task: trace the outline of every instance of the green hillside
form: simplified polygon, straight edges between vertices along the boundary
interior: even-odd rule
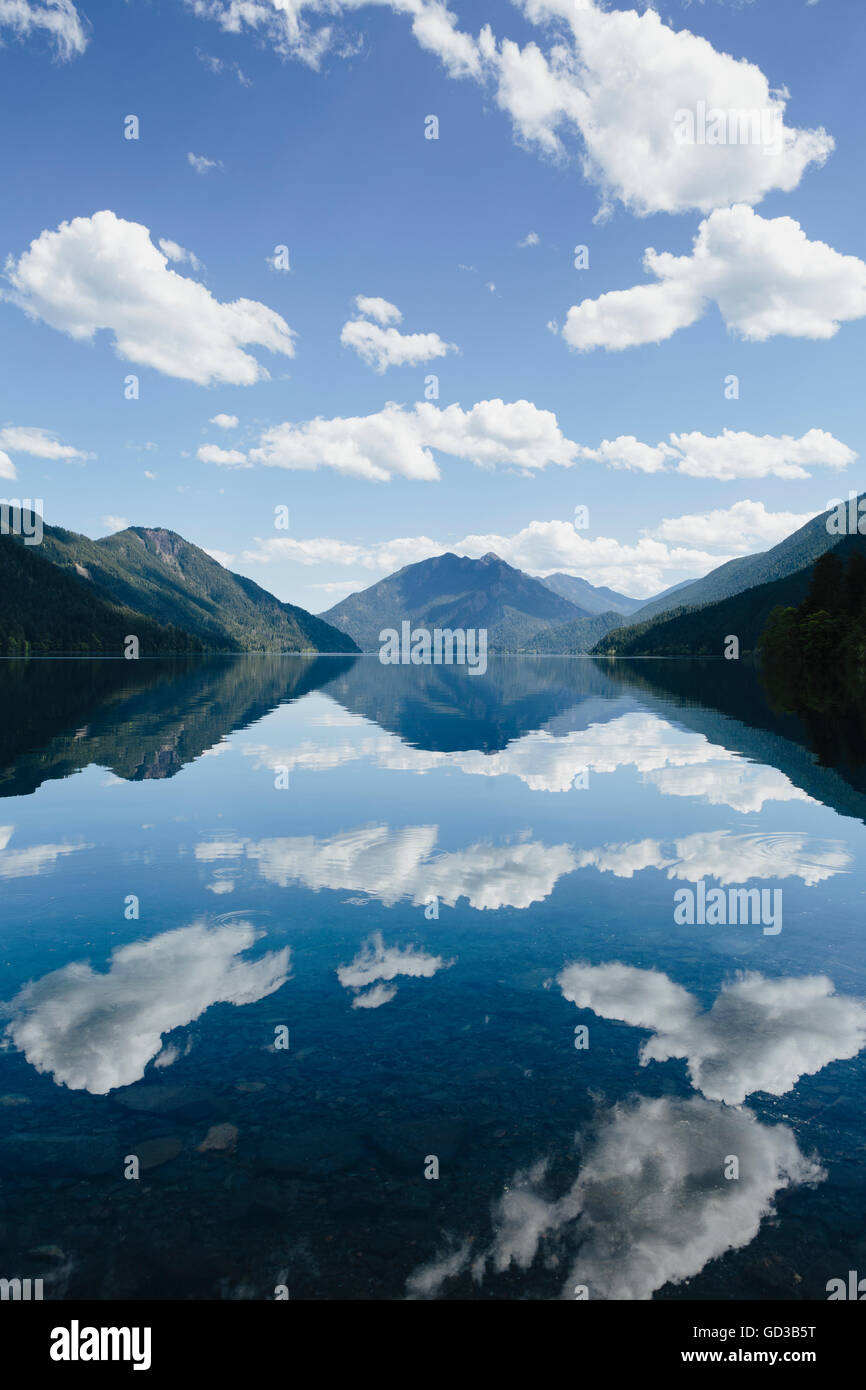
[[[705,576],[660,596],[644,605],[637,611],[636,618],[641,623],[661,613],[717,602],[754,587],[768,583],[795,573],[814,563],[820,555],[833,548],[841,538],[827,529],[828,511],[812,519],[778,544],[767,551],[734,559],[715,569]]]
[[[610,611],[577,619],[553,628],[548,628],[537,633],[520,647],[520,651],[524,653],[558,655],[576,655],[588,653],[608,632],[619,627],[624,621],[623,615],[617,612]]]
[[[139,612],[159,624],[172,624],[212,651],[354,651],[358,649],[347,635],[298,607],[283,603],[252,581],[229,571],[199,548],[170,530],[134,527],[96,541],[65,529],[45,526],[41,553],[65,573],[97,588],[116,603]],[[196,649],[185,642],[184,650]]]
[[[778,607],[796,607],[805,599],[812,577],[813,565],[809,564],[793,574],[755,587],[727,599],[700,607],[684,608],[611,631],[595,645],[593,654],[628,657],[645,656],[723,656],[725,639],[730,634],[738,636],[741,654],[757,650],[763,630],[773,610]],[[866,552],[866,537],[852,536],[841,540],[832,553],[845,560],[850,554]]]
[[[53,564],[38,547],[28,546],[14,537],[0,535],[0,656],[90,653],[122,657],[125,637],[131,634],[138,636],[142,654],[165,654],[178,651],[201,652],[204,644],[169,624],[161,624],[113,601],[107,593],[94,588],[93,584]]]

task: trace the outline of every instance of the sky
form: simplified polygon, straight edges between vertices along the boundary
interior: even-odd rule
[[[281,597],[318,613],[404,565],[447,550],[478,557],[491,550],[534,575],[563,570],[640,598],[776,543],[835,499],[863,489],[862,370],[866,313],[861,174],[866,117],[860,95],[866,7],[858,0],[657,0],[655,5],[569,0],[129,0],[0,0],[0,494],[42,500],[45,522],[100,537],[130,524],[172,529]]]

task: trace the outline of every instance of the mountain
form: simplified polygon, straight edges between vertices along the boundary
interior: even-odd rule
[[[634,599],[603,586],[594,586],[584,579],[565,573],[557,572],[542,578],[540,582],[557,594],[578,605],[591,614],[600,614],[613,611],[624,615],[630,614],[642,606],[644,600]]]
[[[591,616],[588,612],[490,552],[479,560],[447,553],[409,565],[363,591],[351,595],[319,616],[350,635],[364,651],[379,650],[379,633],[386,628],[397,628],[408,619],[416,628],[487,628],[489,652],[516,652],[527,639],[537,642],[542,631]]]
[[[822,554],[833,547],[840,538],[827,530],[827,520],[833,513],[829,510],[810,521],[769,550],[729,561],[698,580],[674,588],[641,606],[638,617],[641,622],[665,611],[720,601],[750,588],[783,578],[812,564]]]
[[[798,607],[805,597],[811,582],[814,564],[809,563],[792,574],[765,584],[759,584],[727,599],[693,608],[678,608],[672,613],[664,613],[610,632],[601,639],[592,650],[594,655],[639,656],[723,656],[726,636],[737,635],[741,654],[756,650],[762,632],[773,609],[777,607]],[[866,538],[856,535],[843,538],[833,537],[836,552],[843,561],[853,553],[866,553]]]
[[[203,643],[170,625],[160,623],[113,601],[77,575],[55,565],[35,547],[28,546],[9,535],[0,535],[0,657],[81,653],[123,656],[124,639],[131,634],[138,636],[142,651],[152,654],[165,654],[182,649],[192,652],[204,651]]]
[[[91,603],[118,605],[150,621],[146,629],[127,625],[125,631],[139,636],[142,652],[166,651],[173,648],[153,645],[159,639],[154,625],[171,626],[182,639],[172,650],[330,652],[358,651],[352,639],[301,608],[284,603],[247,578],[229,571],[199,548],[170,529],[133,527],[96,541],[62,528],[45,526],[40,555],[87,594]],[[33,633],[35,641],[43,642],[37,601]],[[62,621],[66,630],[82,619],[69,613]],[[69,650],[103,650],[101,645],[83,648],[79,640]],[[72,590],[66,592],[73,607]]]

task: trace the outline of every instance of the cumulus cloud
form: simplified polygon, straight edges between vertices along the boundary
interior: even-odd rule
[[[287,947],[250,960],[238,959],[264,935],[248,922],[235,921],[212,928],[201,922],[114,950],[107,973],[96,973],[87,962],[74,962],[27,985],[3,1008],[11,1017],[5,1033],[39,1072],[50,1073],[58,1084],[100,1095],[140,1080],[149,1061],[161,1052],[162,1036],[193,1021],[215,1003],[248,1004],[276,992],[288,979],[290,954]]]
[[[42,31],[49,36],[54,46],[55,55],[59,61],[67,61],[82,54],[87,47],[88,37],[84,23],[72,0],[0,0],[0,31],[6,28],[19,38],[27,38],[35,31]]]
[[[690,255],[678,256],[646,249],[643,267],[656,277],[655,283],[609,292],[570,308],[561,334],[570,347],[583,351],[599,347],[613,350],[662,341],[701,318],[715,302],[728,329],[747,341],[762,342],[777,335],[825,340],[834,336],[841,323],[866,316],[866,263],[851,255],[842,255],[821,241],[809,241],[799,223],[788,216],[765,220],[743,203],[714,212],[700,224]]]
[[[569,1267],[561,1297],[571,1299],[576,1285],[586,1286],[591,1300],[647,1300],[665,1284],[683,1284],[728,1251],[745,1247],[758,1235],[762,1221],[774,1214],[776,1194],[787,1188],[821,1182],[826,1176],[817,1161],[802,1154],[792,1130],[783,1124],[762,1125],[749,1110],[735,1109],[698,1097],[680,1099],[666,1097],[623,1102],[604,1115],[584,1141],[584,1157],[574,1182],[559,1196],[550,1190],[549,1165],[544,1159],[513,1177],[494,1206],[492,1238],[473,1260],[470,1241],[414,1272],[407,1289],[414,1296],[436,1297],[446,1280],[471,1270],[477,1281],[511,1270],[527,1271],[539,1257]],[[738,1181],[724,1178],[727,1155],[736,1155],[741,1165]]]
[[[600,966],[572,963],[556,978],[564,997],[578,1007],[650,1032],[651,1036],[640,1045],[640,1064],[685,1057],[691,1084],[708,1099],[739,1106],[755,1091],[781,1096],[794,1088],[801,1076],[814,1074],[835,1060],[854,1057],[866,1044],[866,1007],[861,1000],[836,994],[831,980],[823,975],[771,980],[756,972],[743,972],[725,983],[709,1011],[703,1012],[694,996],[664,974],[613,962]]]
[[[292,469],[331,467],[340,472],[381,482],[397,475],[420,480],[435,480],[441,476],[431,449],[486,467],[508,466],[527,471],[543,468],[550,463],[568,466],[575,461],[579,447],[563,436],[555,414],[524,400],[508,403],[494,399],[476,403],[466,411],[456,403],[442,409],[429,402],[419,402],[408,408],[389,401],[381,411],[364,417],[317,419],[298,425],[287,422],[267,429],[248,457],[255,463]]]
[[[602,462],[615,468],[652,473],[673,469],[693,477],[713,478],[721,481],[776,476],[789,480],[809,478],[808,466],[823,465],[842,470],[857,458],[856,453],[826,430],[812,428],[800,437],[762,435],[725,428],[720,435],[709,436],[699,432],[671,433],[668,440],[653,446],[639,441],[633,436],[621,436],[613,440],[605,440],[596,448],[580,447],[580,457]]]
[[[699,545],[725,545],[729,548],[743,553],[772,546],[811,520],[812,513],[768,512],[763,503],[744,499],[725,509],[718,509],[702,514],[691,514],[663,520],[651,533],[659,539],[670,542]]]
[[[473,909],[525,908],[549,896],[559,878],[574,868],[574,856],[567,845],[548,846],[532,841],[503,845],[476,843],[462,850],[435,852],[439,835],[437,826],[406,826],[393,831],[386,825],[370,825],[318,840],[313,836],[246,841],[204,841],[196,847],[196,857],[203,862],[244,859],[253,863],[265,880],[283,887],[298,883],[314,892],[323,889],[361,891],[391,906],[405,897],[422,906],[433,896],[451,908],[464,896]],[[259,751],[263,764],[271,767],[274,753],[267,749]]]
[[[402,313],[396,306],[383,298],[367,296],[358,294],[355,298],[355,306],[360,314],[384,326],[398,323],[402,321]]]
[[[363,944],[353,960],[347,965],[338,967],[336,972],[341,985],[354,992],[353,1008],[377,1008],[393,999],[399,991],[393,981],[401,977],[418,978],[431,978],[439,971],[452,966],[457,958],[448,959],[426,953],[423,949],[410,945],[406,947],[386,946],[381,932],[375,932]]]
[[[91,340],[100,329],[111,332],[117,354],[124,359],[203,386],[221,382],[246,385],[268,378],[268,372],[243,346],[256,345],[286,356],[294,355],[293,332],[277,313],[257,301],[242,299],[222,304],[201,284],[169,268],[167,256],[154,245],[147,227],[125,220],[108,210],[62,223],[57,231],[43,231],[19,258],[6,261],[7,298],[35,319],[40,320],[80,341]]]
[[[530,231],[527,235],[518,242],[518,247],[522,249],[538,245],[540,241],[540,237],[536,232]]]
[[[218,428],[226,430],[233,429],[238,426],[239,421],[237,416],[224,413],[219,413],[210,419],[209,423],[216,425]]]
[[[444,356],[450,351],[456,351],[456,345],[447,343],[435,332],[404,334],[394,327],[384,327],[363,317],[359,317],[346,322],[341,330],[340,341],[343,346],[353,349],[361,359],[379,373],[383,373],[391,366],[414,365]]]
[[[755,204],[773,189],[791,191],[809,166],[820,167],[833,149],[833,140],[823,129],[804,130],[784,125],[789,92],[773,88],[757,65],[716,50],[705,38],[666,25],[654,10],[607,10],[590,0],[523,0],[524,15],[539,31],[539,38],[523,45],[495,35],[487,24],[476,38],[458,29],[456,16],[439,0],[383,0],[393,12],[409,16],[417,43],[438,56],[450,76],[471,79],[493,89],[498,106],[510,117],[517,140],[551,157],[565,158],[575,138],[585,176],[601,187],[604,213],[615,199],[639,215],[695,209],[706,213],[734,202]],[[338,42],[334,18],[361,9],[366,0],[249,0],[189,0],[196,13],[235,33],[245,29],[267,37],[279,53],[319,66],[323,53]],[[678,112],[697,112],[699,103],[712,112],[755,113],[772,135],[771,155],[762,136],[734,137],[721,144],[685,144],[677,139]]]
[[[327,468],[381,482],[397,475],[428,481],[440,478],[436,452],[488,467],[505,466],[530,474],[551,465],[571,467],[586,459],[613,468],[652,473],[674,470],[692,476],[727,480],[773,476],[789,479],[810,478],[809,467],[822,465],[841,470],[858,457],[855,452],[824,429],[812,428],[800,437],[760,435],[727,429],[713,437],[697,431],[670,435],[668,440],[651,445],[628,435],[605,441],[593,448],[565,437],[555,414],[524,400],[508,403],[496,399],[478,402],[467,410],[455,403],[443,409],[427,401],[405,407],[389,401],[382,410],[366,416],[322,418],[298,424],[286,422],[267,428],[249,454],[250,462],[292,469]],[[572,563],[605,563],[600,555],[586,553],[585,548],[596,543],[574,535],[573,525],[536,522],[519,535],[526,538],[547,526],[562,528],[547,535],[576,556],[575,560],[530,561],[529,568],[567,567]]]

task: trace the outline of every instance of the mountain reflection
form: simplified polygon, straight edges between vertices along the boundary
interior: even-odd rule
[[[470,679],[462,668],[383,667],[372,657],[255,656],[138,662],[109,661],[7,662],[0,664],[0,796],[31,794],[45,781],[65,778],[95,763],[127,781],[170,778],[207,752],[218,750],[233,732],[255,725],[276,708],[319,691],[344,710],[346,737],[341,743],[273,747],[266,743],[244,749],[261,766],[325,770],[362,759],[386,769],[422,773],[449,766],[471,776],[515,776],[533,791],[562,792],[584,785],[586,776],[632,765],[665,796],[694,797],[744,813],[759,812],[766,801],[813,800],[866,820],[866,771],[845,752],[836,765],[817,763],[811,749],[822,740],[795,716],[773,710],[754,669],[723,662],[638,662],[533,658],[492,660],[485,675]]]

